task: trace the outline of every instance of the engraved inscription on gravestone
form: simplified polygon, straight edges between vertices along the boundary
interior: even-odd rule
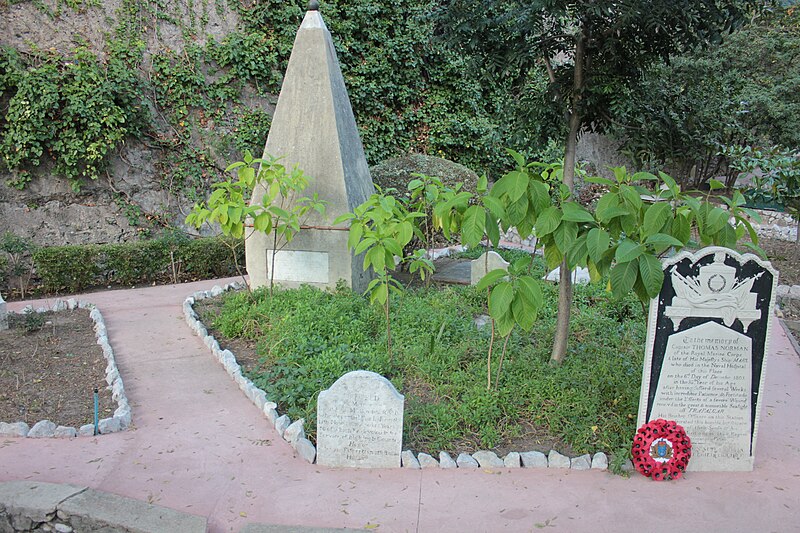
[[[664,282],[659,296],[651,301],[648,322],[647,345],[639,409],[638,425],[659,418],[674,420],[684,427],[692,442],[692,458],[688,467],[690,471],[735,471],[752,469],[758,426],[758,420],[774,298],[778,274],[771,265],[750,254],[742,255],[724,248],[710,247],[693,254],[684,252],[663,262]]]
[[[401,453],[404,398],[387,379],[373,372],[360,370],[347,373],[336,381],[328,390],[320,392],[318,399],[317,416],[317,463],[324,466],[374,468],[399,467]]]

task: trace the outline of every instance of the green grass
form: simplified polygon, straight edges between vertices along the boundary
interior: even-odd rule
[[[544,289],[548,303],[531,333],[512,332],[498,390],[486,391],[486,360],[491,330],[477,331],[472,318],[486,312],[485,294],[470,287],[450,287],[413,290],[392,299],[393,362],[386,356],[386,333],[381,309],[369,305],[365,298],[343,287],[328,293],[310,287],[276,292],[271,300],[265,292],[231,294],[225,297],[221,311],[211,324],[226,337],[245,337],[256,341],[261,364],[248,375],[291,419],[306,418],[306,432],[314,439],[317,394],[349,370],[366,369],[385,375],[406,396],[403,447],[434,454],[441,450],[462,451],[465,446],[488,448],[504,446],[533,428],[537,435],[547,435],[570,446],[575,453],[627,450],[635,428],[646,325],[640,304],[632,299],[613,301],[602,285],[576,286],[569,352],[564,364],[555,368],[548,364],[555,322],[557,287],[548,284]],[[493,369],[497,367],[502,342],[496,342]]]

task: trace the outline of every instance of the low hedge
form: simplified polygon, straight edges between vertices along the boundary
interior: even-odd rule
[[[42,247],[33,254],[34,283],[32,288],[39,294],[63,294],[81,292],[101,287],[137,285],[159,283],[174,283],[231,276],[237,274],[233,253],[241,268],[244,267],[244,242],[217,237],[191,240],[187,238],[164,237],[153,240],[101,245],[74,245]]]

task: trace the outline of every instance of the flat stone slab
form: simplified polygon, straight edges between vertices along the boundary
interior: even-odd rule
[[[570,458],[552,449],[547,456],[549,468],[564,468],[569,469],[571,465]]]
[[[504,468],[505,464],[503,460],[498,457],[494,452],[481,450],[472,454],[472,458],[477,461],[481,468]]]
[[[548,460],[547,456],[543,453],[538,451],[520,452],[520,456],[523,466],[526,468],[548,468]]]
[[[27,481],[11,481],[0,483],[0,508],[4,508],[9,515],[22,515],[36,522],[47,522],[47,515],[55,513],[59,504],[65,500],[86,490],[84,486]]]
[[[206,533],[207,527],[207,518],[180,512],[171,509],[108,493],[88,489],[62,502],[57,508],[69,515],[72,524],[76,531],[92,531],[102,524],[113,530],[165,532],[170,531]]]

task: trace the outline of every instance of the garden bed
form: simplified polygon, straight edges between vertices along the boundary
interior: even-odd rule
[[[487,390],[487,355],[491,334],[489,325],[479,331],[473,319],[485,312],[485,294],[472,287],[439,287],[412,290],[392,301],[393,359],[387,355],[385,324],[380,310],[345,288],[329,293],[310,288],[276,292],[272,298],[258,291],[252,304],[246,292],[196,302],[194,309],[222,347],[233,351],[245,375],[292,420],[305,419],[305,433],[314,441],[316,396],[349,370],[368,369],[388,377],[406,397],[403,443],[406,449],[437,455],[439,451],[457,452],[489,449],[501,456],[511,451],[556,449],[569,455],[626,449],[634,429],[644,341],[644,319],[640,305],[635,300],[611,301],[602,286],[577,287],[571,353],[561,368],[548,365],[554,325],[556,288],[551,286],[546,291],[549,303],[531,335],[517,331],[511,336],[498,387]],[[495,342],[492,375],[496,378],[503,339]]]
[[[60,426],[79,427],[93,422],[93,388],[99,388],[99,414],[101,418],[112,417],[115,406],[105,380],[107,362],[100,347],[96,342],[94,326],[87,309],[76,309],[71,311],[19,314],[9,314],[9,329],[0,333],[0,414],[0,421],[9,423],[21,421],[31,426],[41,420],[49,420]]]

